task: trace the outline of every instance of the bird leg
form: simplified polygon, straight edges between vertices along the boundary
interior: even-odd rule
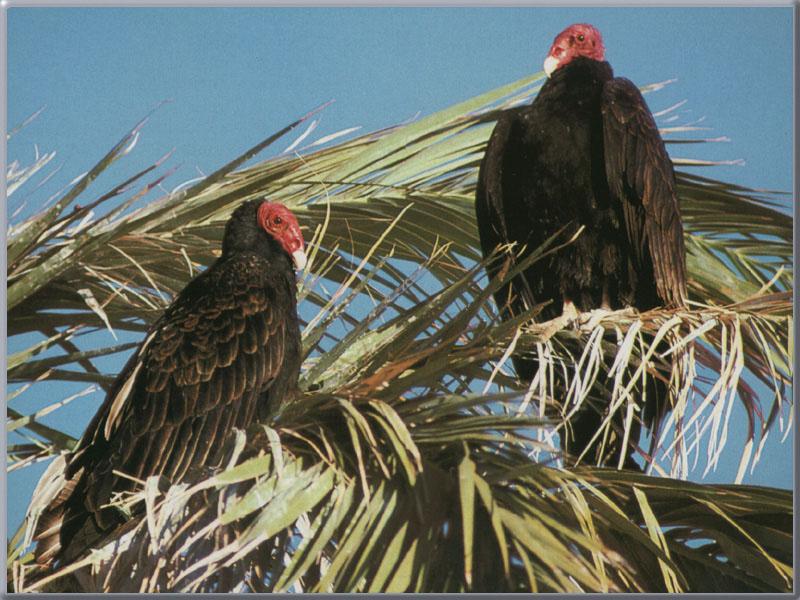
[[[608,282],[608,280],[604,280],[602,292],[601,309],[608,310],[606,311],[611,311],[610,296]]]
[[[564,297],[563,304],[562,314],[546,322],[545,327],[540,333],[547,340],[561,330],[571,326],[576,325],[579,314],[575,305],[570,299]]]
[[[563,302],[563,306],[561,318],[565,326],[574,323],[578,319],[580,314],[577,309],[577,308],[572,300],[565,297]]]
[[[601,305],[600,308],[589,311],[580,315],[579,322],[580,329],[588,331],[592,331],[599,325],[600,321],[613,312],[610,303],[610,295],[608,283],[606,279],[603,284]]]

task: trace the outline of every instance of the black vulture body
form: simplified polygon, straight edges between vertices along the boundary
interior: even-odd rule
[[[224,439],[233,427],[244,428],[271,411],[296,388],[301,360],[301,342],[296,306],[296,280],[291,258],[257,223],[258,202],[247,202],[235,211],[226,228],[221,257],[183,289],[150,330],[115,381],[74,452],[66,456],[63,486],[38,521],[36,559],[41,565],[74,558],[120,520],[119,512],[103,507],[115,492],[131,490],[132,480],[115,474],[115,470],[140,480],[157,474],[172,482],[180,481],[191,469],[216,466],[221,459]]]
[[[671,163],[651,115],[638,89],[628,80],[615,78],[609,63],[580,56],[554,72],[531,105],[507,111],[498,120],[481,165],[476,198],[477,221],[483,253],[486,257],[500,244],[514,242],[527,253],[534,250],[562,230],[561,242],[583,229],[574,242],[536,262],[494,295],[502,316],[507,319],[539,304],[547,303],[535,319],[542,321],[560,316],[566,302],[570,301],[580,313],[601,307],[614,310],[629,307],[641,310],[684,303],[686,293],[684,240]],[[602,421],[597,411],[584,411],[571,423],[574,431],[573,455],[582,452]],[[651,423],[662,413],[666,390],[663,384],[650,391],[644,418]],[[514,362],[518,375],[526,381],[535,377],[536,361],[515,355]],[[499,268],[498,260],[488,268],[493,276]]]

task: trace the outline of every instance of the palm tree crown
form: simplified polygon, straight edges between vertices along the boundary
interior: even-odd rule
[[[792,221],[773,195],[678,171],[678,188],[685,225],[690,306],[613,315],[586,331],[530,321],[537,308],[503,323],[489,298],[526,263],[509,259],[496,279],[486,278],[472,210],[477,168],[496,117],[537,92],[540,73],[419,120],[332,144],[310,144],[243,169],[239,166],[310,117],[302,118],[201,181],[141,206],[136,201],[165,179],[158,163],[80,208],[75,204],[97,176],[125,153],[140,124],[52,206],[8,228],[8,336],[41,333],[43,340],[8,357],[8,382],[75,381],[106,388],[114,376],[99,372],[92,360],[132,349],[135,343],[97,343],[103,330],[128,339],[141,334],[188,279],[216,257],[225,221],[240,201],[265,197],[289,206],[306,229],[309,259],[298,288],[304,347],[301,395],[280,407],[267,423],[229,435],[223,471],[161,489],[153,477],[112,502],[134,517],[90,553],[56,573],[38,574],[31,568],[30,530],[41,507],[33,498],[27,520],[9,542],[9,581],[13,589],[148,591],[790,591],[792,586],[792,493],[737,484],[756,463],[769,430],[787,431],[791,379]],[[633,422],[640,410],[633,388],[646,377],[664,377],[677,398],[646,475],[587,465],[563,469],[557,438],[572,410],[598,396]],[[9,395],[9,428],[22,441],[9,444],[9,469],[20,469],[73,448],[76,439],[39,422],[65,400],[28,415],[13,405],[22,391]],[[704,486],[685,480],[697,460],[712,469],[725,451],[741,453],[737,483]],[[518,383],[509,364],[513,352],[528,352],[542,367],[531,385]],[[739,401],[749,419],[749,435],[738,447],[727,438],[731,408]],[[572,241],[558,234],[524,260],[532,262]],[[680,361],[654,355],[654,342],[667,339]],[[42,166],[41,162],[10,177],[12,192]],[[700,162],[672,157],[678,169]],[[615,330],[617,344],[601,334]],[[610,434],[607,420],[598,437]]]

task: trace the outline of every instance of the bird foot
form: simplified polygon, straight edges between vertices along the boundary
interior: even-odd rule
[[[564,301],[562,314],[546,323],[544,328],[540,333],[544,339],[548,339],[561,330],[576,326],[579,314],[574,304],[569,301]]]
[[[562,314],[558,317],[551,321],[552,327],[551,335],[558,331],[572,327],[576,327],[579,314],[574,304],[570,302],[564,302]]]
[[[564,327],[575,324],[578,319],[580,315],[574,303],[570,301],[565,301],[563,304],[562,316],[561,314],[560,318]]]
[[[585,331],[593,331],[600,323],[604,319],[615,312],[615,311],[605,308],[599,308],[580,314],[577,321],[580,330]]]
[[[592,331],[599,325],[601,321],[613,315],[617,318],[634,318],[638,315],[638,311],[632,307],[628,307],[618,310],[613,310],[609,308],[602,307],[579,315],[578,322],[580,331]]]
[[[638,318],[639,314],[640,314],[638,310],[634,307],[630,306],[626,306],[625,308],[619,310],[613,311],[617,317],[634,319]]]

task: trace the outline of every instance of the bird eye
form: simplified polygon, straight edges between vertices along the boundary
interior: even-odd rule
[[[281,225],[283,222],[282,218],[278,216],[276,217],[275,217],[273,222],[275,226],[276,225]]]
[[[583,42],[585,40],[585,36],[582,34],[581,34],[577,36],[577,38],[579,42]]]

